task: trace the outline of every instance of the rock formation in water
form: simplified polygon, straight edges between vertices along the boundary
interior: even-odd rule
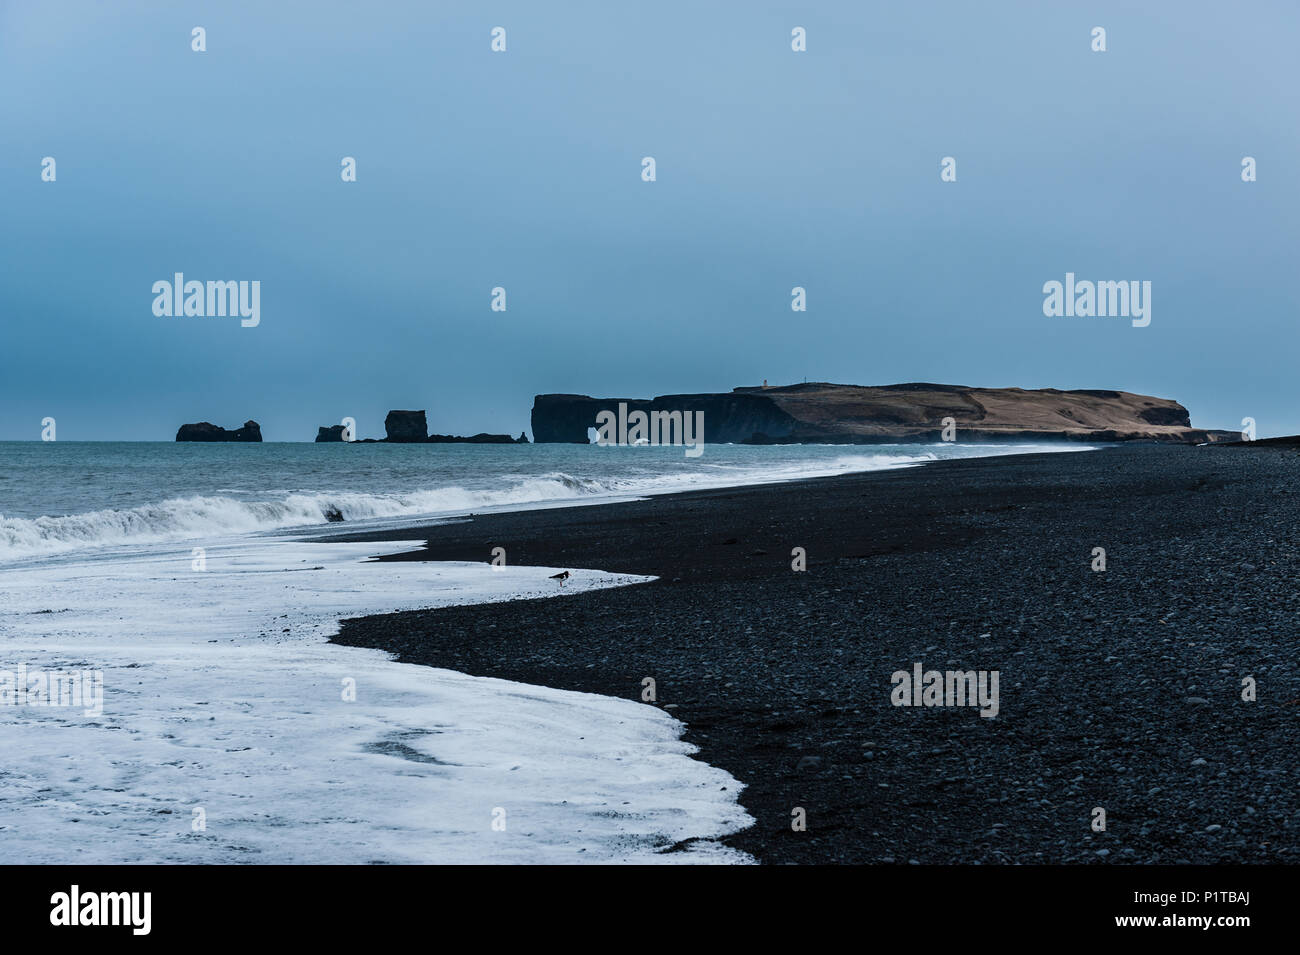
[[[385,419],[386,441],[390,443],[420,443],[427,440],[427,423],[425,411],[390,410]]]
[[[532,432],[537,443],[589,443],[588,429],[596,427],[596,415],[603,410],[618,413],[619,403],[626,403],[628,412],[703,412],[704,442],[760,444],[799,443],[861,444],[935,442],[944,439],[945,419],[952,419],[956,442],[1069,440],[1099,442],[1137,440],[1190,443],[1224,440],[1236,433],[1192,428],[1186,408],[1171,400],[1118,391],[997,388],[918,383],[877,386],[844,385],[818,382],[776,387],[741,387],[729,393],[670,395],[650,399],[602,398],[568,394],[536,395],[532,412]]]
[[[175,440],[179,442],[262,442],[262,437],[259,424],[255,421],[249,419],[241,428],[230,431],[207,422],[183,424],[178,430]]]
[[[514,444],[518,442],[508,434],[497,434],[479,433],[472,436],[444,435],[438,434],[428,435],[427,443],[461,443],[484,444]]]
[[[440,434],[427,434],[427,419],[425,410],[390,410],[385,419],[386,438],[382,439],[361,439],[354,442],[359,444],[378,443],[436,443],[502,444],[529,443],[525,433],[516,439],[507,434],[478,433],[471,436]],[[343,425],[335,425],[328,427],[319,427],[315,442],[343,442]]]

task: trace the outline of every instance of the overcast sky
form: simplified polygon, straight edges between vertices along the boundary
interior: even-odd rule
[[[0,0],[0,439],[39,439],[41,418],[55,416],[59,439],[170,439],[182,421],[261,422],[266,440],[312,440],[317,427],[355,416],[361,436],[380,436],[387,408],[427,408],[433,432],[520,432],[539,391],[635,397],[807,380],[1120,389],[1179,399],[1199,426],[1237,428],[1250,415],[1262,434],[1300,433],[1297,308],[1300,13],[1297,4],[848,2],[209,3]],[[154,316],[152,285],[179,272],[188,279],[260,281],[262,321]],[[1151,323],[1043,315],[1044,282],[1078,279],[1151,281]],[[957,182],[940,182],[942,157],[957,159]],[[807,312],[790,310],[792,287],[807,288]],[[1258,182],[1241,181],[1242,157],[1257,159]],[[357,182],[341,181],[342,157],[356,157]],[[791,29],[806,28],[807,52],[791,51]],[[506,52],[489,49],[494,26],[506,28]],[[193,27],[206,29],[206,53],[191,50]],[[489,308],[495,286],[506,288],[506,312]],[[1094,26],[1106,28],[1106,53],[1092,51]],[[655,157],[657,181],[642,181],[644,156]],[[45,156],[56,160],[56,181],[41,181]]]

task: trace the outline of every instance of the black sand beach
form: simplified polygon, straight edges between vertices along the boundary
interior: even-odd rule
[[[904,470],[654,498],[642,502],[482,516],[461,523],[342,539],[429,539],[428,550],[390,559],[483,560],[502,545],[511,563],[658,575],[655,583],[548,599],[386,615],[345,621],[336,642],[391,650],[402,660],[530,683],[639,699],[644,676],[658,681],[658,703],[684,722],[701,759],[728,770],[747,786],[740,798],[758,824],[726,841],[766,863],[1272,863],[1300,861],[1300,751],[1294,740],[1300,715],[1299,560],[1293,534],[1300,521],[1300,454],[1284,448],[1123,446],[1099,451],[942,462]],[[989,720],[973,708],[894,707],[890,674],[919,662],[927,669],[999,670],[1000,712]],[[791,548],[807,548],[807,572],[791,571]],[[807,832],[791,831],[792,808],[807,809]],[[1256,703],[1240,698],[1246,675],[1259,683]],[[1094,806],[1106,809],[1107,832],[1091,831]],[[1106,548],[1107,570],[1090,569],[1096,546]]]

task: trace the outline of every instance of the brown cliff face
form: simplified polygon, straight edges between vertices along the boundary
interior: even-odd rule
[[[1172,400],[1116,391],[997,388],[984,388],[924,383],[872,386],[809,383],[778,387],[745,387],[721,394],[663,396],[655,399],[599,399],[577,395],[537,395],[531,414],[535,441],[586,443],[597,413],[626,401],[629,411],[703,411],[706,443],[832,443],[861,444],[941,441],[946,418],[953,418],[958,442],[1029,440],[1125,441],[1138,440],[1195,443],[1217,440],[1228,433],[1192,429],[1187,410]]]

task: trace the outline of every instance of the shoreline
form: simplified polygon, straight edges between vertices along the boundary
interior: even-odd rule
[[[0,562],[39,560],[48,556],[82,554],[92,561],[113,547],[201,545],[214,539],[277,537],[294,540],[339,533],[358,534],[461,520],[471,515],[585,505],[596,506],[682,492],[802,480],[806,478],[915,466],[952,456],[998,456],[1010,453],[1069,453],[1042,445],[990,450],[968,445],[943,445],[917,452],[898,448],[868,454],[821,448],[809,458],[749,453],[678,470],[676,461],[621,453],[558,457],[552,452],[522,471],[498,456],[483,467],[476,454],[454,455],[432,470],[422,454],[399,454],[404,479],[385,483],[361,479],[337,460],[321,474],[311,470],[317,454],[308,454],[309,461],[289,455],[274,462],[275,474],[259,464],[266,480],[257,484],[234,475],[196,486],[189,477],[191,451],[188,444],[163,467],[163,479],[173,482],[159,494],[142,495],[137,487],[121,493],[66,495],[59,501],[19,507],[0,516]]]
[[[666,494],[628,502],[475,515],[467,521],[322,537],[322,542],[428,539],[428,546],[383,560],[489,560],[492,546],[505,547],[508,563],[655,575],[657,582],[588,594],[345,619],[332,642],[387,650],[400,660],[545,686],[639,700],[644,676],[657,680],[657,704],[682,721],[700,759],[745,783],[739,802],[759,821],[725,842],[763,862],[1004,863],[1300,861],[1300,841],[1292,830],[1300,759],[1287,744],[1300,682],[1290,670],[1298,642],[1288,631],[1300,602],[1292,591],[1300,563],[1272,534],[1297,518],[1295,454],[1239,455],[1212,448],[1149,446],[1106,447],[1103,454],[1030,454],[934,461],[927,466]],[[889,703],[890,673],[914,666],[1001,671],[1001,713],[987,720],[972,709],[902,709]],[[1241,676],[1252,675],[1262,688],[1256,703],[1237,699]],[[1097,574],[1088,566],[1095,545],[1107,548],[1109,569]],[[1089,824],[1095,806],[1108,810],[1109,829],[1093,833]],[[807,548],[807,571],[791,571],[791,548]],[[792,808],[807,810],[807,832],[790,830]]]
[[[42,831],[54,841],[45,861],[106,864],[363,864],[749,861],[715,841],[750,820],[734,800],[739,785],[729,774],[691,758],[678,721],[638,703],[397,664],[385,652],[328,645],[345,614],[425,607],[432,592],[441,604],[554,595],[549,570],[536,568],[502,576],[480,563],[363,565],[376,549],[399,550],[409,545],[264,543],[212,549],[205,572],[178,575],[171,555],[155,555],[88,576],[76,565],[27,569],[0,578],[0,624],[6,656],[0,675],[12,691],[0,704],[0,746],[9,754],[0,802],[0,861],[22,855],[19,834]],[[568,590],[631,585],[638,580],[578,571]],[[190,811],[196,804],[211,816],[213,839],[191,834]],[[519,838],[505,838],[491,824],[497,807],[509,807]],[[87,781],[76,801],[57,797],[69,778]],[[663,859],[659,849],[689,840],[692,851]],[[580,801],[567,798],[574,790],[600,795]]]
[[[664,497],[674,497],[814,482],[889,472],[905,471],[944,462],[1057,454],[1069,454],[1103,450],[1122,445],[1094,443],[1086,446],[1044,447],[1010,453],[999,453],[957,458],[912,459],[874,468],[772,478],[739,483],[703,484],[685,488],[658,488],[603,492],[584,498],[553,498],[483,506],[485,510],[473,511],[458,510],[426,515],[369,519],[387,525],[357,530],[341,528],[335,533],[314,537],[309,534],[344,522],[332,522],[277,529],[287,537],[308,542],[410,540],[400,535],[413,532],[418,536],[423,529],[450,523],[462,523],[473,519],[505,514],[524,514],[539,511],[632,504]],[[818,447],[856,447],[849,445],[814,445]],[[960,447],[972,447],[976,445],[956,445]]]

